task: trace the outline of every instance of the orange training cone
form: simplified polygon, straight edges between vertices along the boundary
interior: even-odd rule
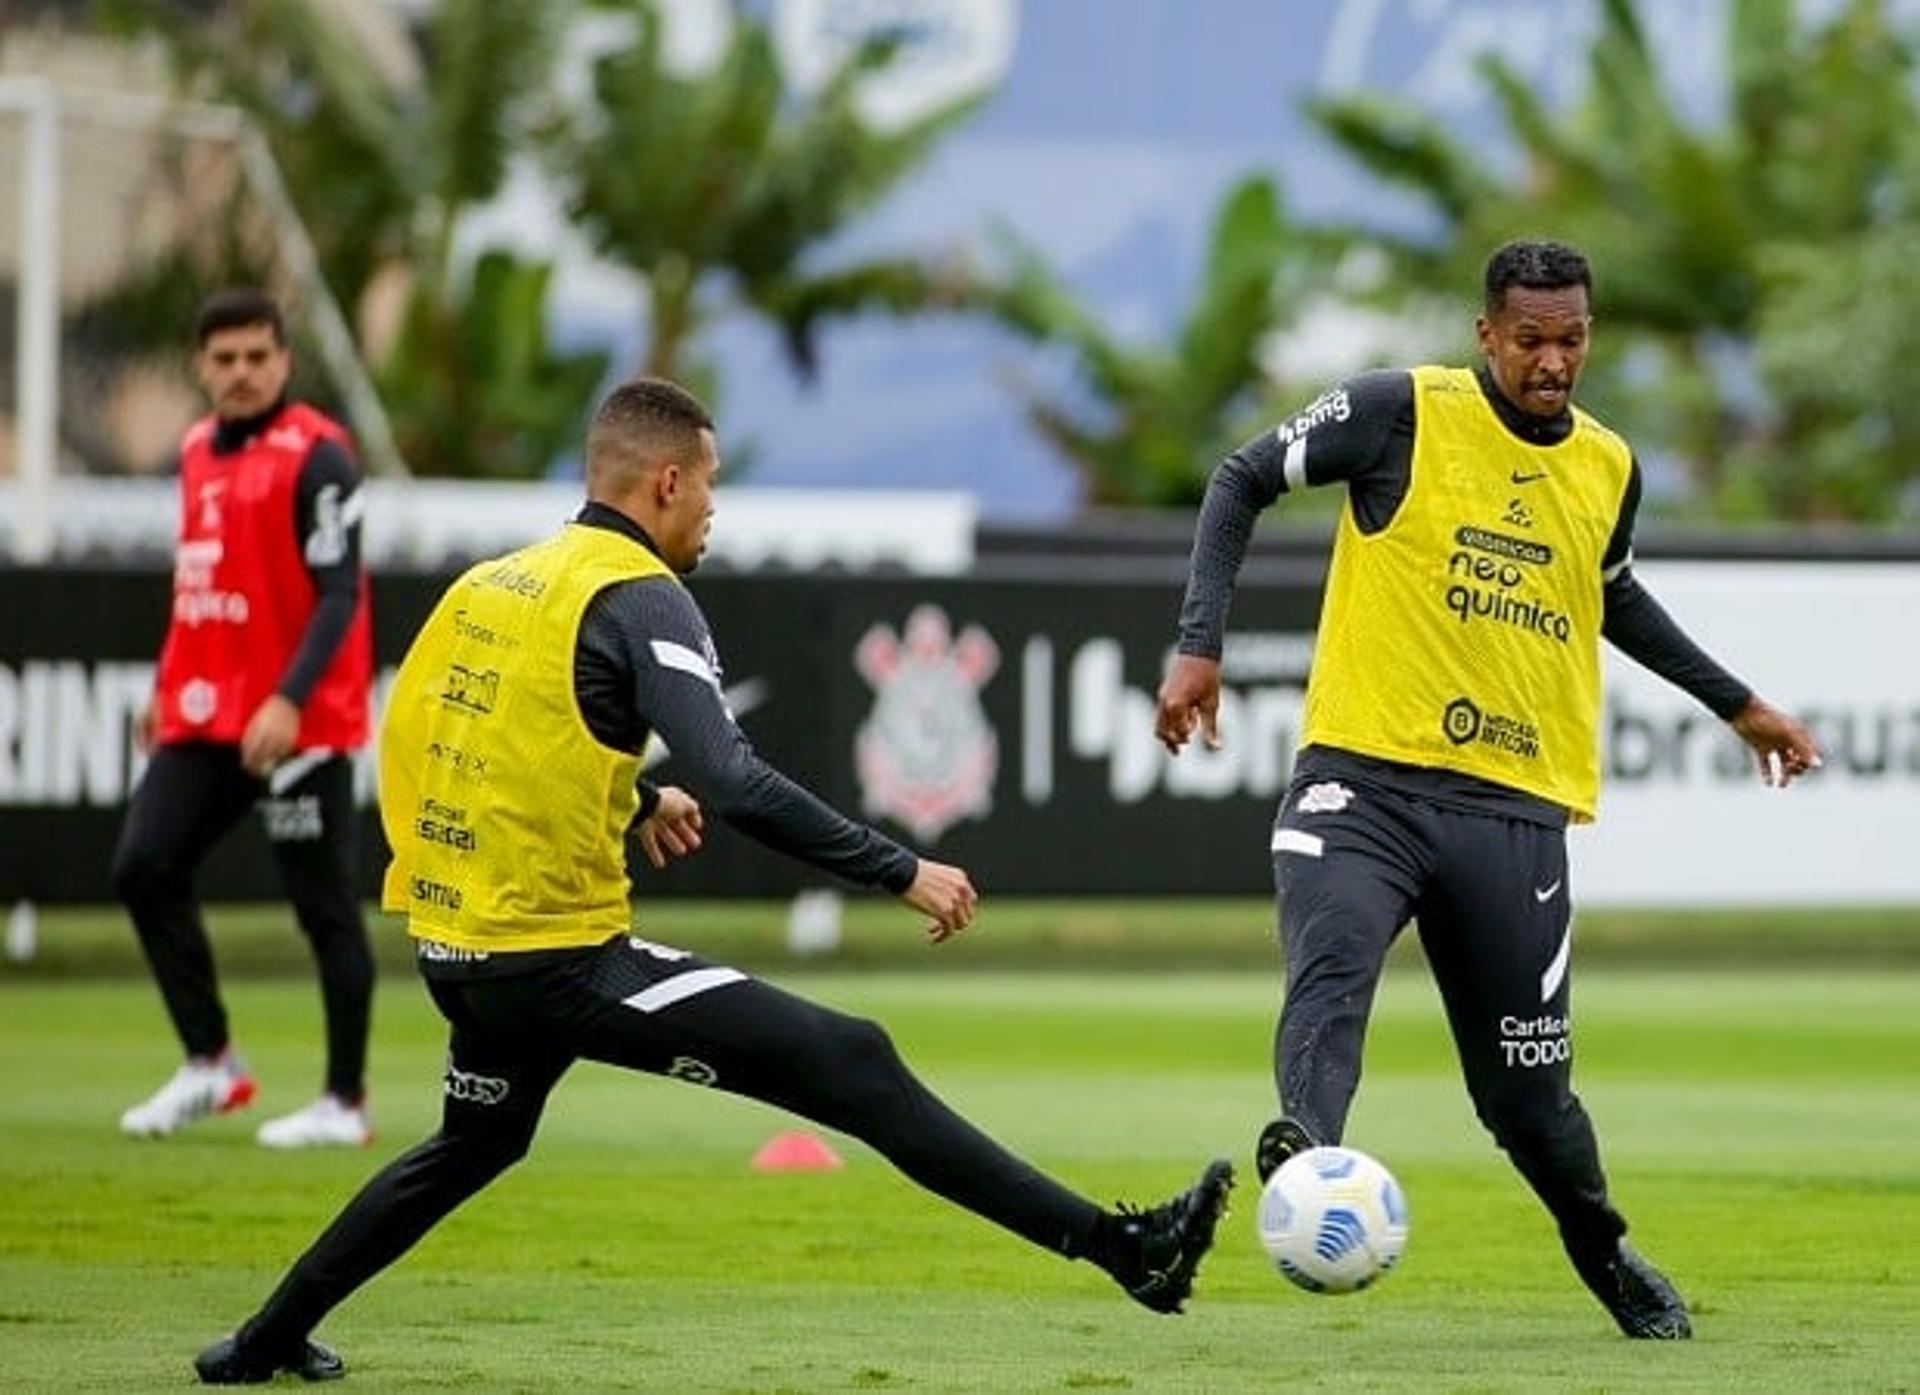
[[[826,1142],[809,1132],[796,1130],[778,1133],[756,1152],[749,1163],[752,1170],[764,1172],[791,1171],[822,1171],[840,1169],[844,1161]]]

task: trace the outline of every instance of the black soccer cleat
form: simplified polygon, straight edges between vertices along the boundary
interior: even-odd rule
[[[1292,1118],[1280,1117],[1267,1124],[1257,1140],[1255,1151],[1256,1172],[1263,1186],[1288,1159],[1317,1145],[1304,1127]]]
[[[1208,1164],[1193,1187],[1166,1202],[1141,1212],[1123,1205],[1119,1209],[1122,1233],[1132,1253],[1129,1261],[1115,1271],[1114,1276],[1132,1298],[1153,1311],[1165,1314],[1179,1314],[1192,1289],[1200,1261],[1213,1244],[1215,1228],[1226,1212],[1234,1175],[1231,1164],[1222,1158]]]
[[[1672,1283],[1641,1255],[1624,1243],[1596,1259],[1573,1258],[1576,1271],[1629,1338],[1679,1341],[1692,1336],[1686,1305]]]
[[[316,1341],[304,1340],[297,1349],[277,1352],[262,1352],[242,1347],[236,1336],[230,1335],[209,1346],[196,1357],[194,1364],[201,1382],[208,1384],[255,1384],[271,1382],[279,1372],[290,1372],[309,1382],[328,1381],[343,1378],[346,1373],[345,1363],[334,1351]]]

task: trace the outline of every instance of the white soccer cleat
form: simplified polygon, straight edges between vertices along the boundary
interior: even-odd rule
[[[229,1050],[213,1060],[191,1059],[146,1100],[122,1113],[120,1129],[131,1137],[162,1138],[202,1118],[243,1108],[253,1100],[257,1083],[237,1056]]]
[[[373,1140],[373,1131],[364,1105],[349,1105],[333,1094],[324,1094],[313,1103],[299,1110],[263,1124],[256,1133],[256,1140],[264,1146],[285,1149],[325,1146],[363,1147]]]

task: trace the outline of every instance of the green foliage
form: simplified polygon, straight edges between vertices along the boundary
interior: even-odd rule
[[[404,298],[398,335],[364,345],[404,456],[420,472],[505,476],[537,474],[579,426],[604,358],[552,353],[541,325],[550,269],[493,252],[471,267],[453,253],[461,215],[499,192],[515,151],[536,148],[569,191],[570,210],[603,254],[640,274],[649,293],[643,368],[717,394],[712,368],[697,353],[701,331],[720,313],[741,307],[772,322],[802,376],[817,371],[819,328],[830,319],[878,311],[902,316],[963,301],[958,270],[896,256],[816,269],[816,252],[887,195],[976,104],[961,101],[893,131],[873,130],[858,113],[859,84],[891,62],[899,44],[884,38],[859,49],[811,100],[790,101],[766,22],[736,10],[730,45],[711,72],[678,73],[666,63],[663,21],[653,0],[607,0],[595,9],[632,18],[637,41],[596,61],[591,103],[568,110],[554,97],[557,42],[582,6],[446,0],[433,8],[418,77],[395,77],[317,0],[272,0],[221,7],[212,23],[181,8],[105,0],[103,11],[120,32],[161,35],[189,92],[240,106],[259,124],[280,164],[334,294],[370,321],[393,294]]]
[[[1312,291],[1314,271],[1322,265],[1326,241],[1290,220],[1274,181],[1253,175],[1231,187],[1216,211],[1201,281],[1173,337],[1163,347],[1125,345],[1084,307],[1040,256],[1008,232],[1001,237],[1007,271],[977,294],[980,305],[1017,335],[1069,350],[1091,406],[1057,400],[1021,385],[1029,420],[1083,474],[1092,503],[1190,506],[1201,497],[1213,461],[1253,433],[1262,406],[1270,407],[1278,391],[1263,369],[1260,353],[1269,336],[1296,316]]]
[[[818,372],[820,328],[846,316],[976,310],[1069,359],[1078,380],[1069,391],[1015,383],[1030,421],[1082,473],[1094,503],[1191,504],[1213,459],[1318,384],[1273,384],[1261,370],[1264,345],[1296,321],[1340,251],[1360,243],[1385,252],[1386,278],[1360,299],[1395,309],[1465,308],[1489,247],[1513,235],[1554,235],[1584,246],[1596,260],[1600,330],[1582,397],[1643,447],[1684,466],[1696,501],[1728,515],[1873,520],[1908,509],[1920,471],[1920,425],[1899,375],[1919,320],[1920,118],[1914,52],[1879,0],[1852,0],[1808,24],[1792,0],[1729,0],[1725,40],[1730,89],[1724,119],[1702,125],[1670,97],[1633,0],[1603,0],[1581,100],[1557,110],[1497,57],[1480,64],[1520,154],[1503,170],[1414,108],[1371,93],[1312,104],[1312,116],[1357,161],[1428,202],[1435,232],[1409,238],[1295,224],[1272,180],[1246,177],[1222,199],[1194,298],[1163,343],[1130,343],[1099,321],[1031,247],[1001,232],[991,275],[957,256],[833,256],[834,242],[919,167],[975,105],[962,101],[895,129],[877,130],[860,117],[861,85],[896,58],[894,39],[868,42],[808,98],[790,95],[766,20],[736,4],[727,44],[708,70],[674,69],[654,0],[578,0],[541,6],[448,0],[432,8],[421,76],[389,73],[319,0],[262,0],[215,10],[101,0],[121,32],[161,34],[190,91],[241,105],[266,132],[337,296],[363,313],[398,295],[400,333],[365,347],[417,469],[489,475],[532,473],[563,444],[590,396],[593,357],[554,353],[539,322],[550,270],[496,253],[469,267],[452,254],[461,214],[499,191],[513,153],[530,142],[563,186],[569,213],[603,255],[636,271],[648,292],[642,368],[720,392],[700,344],[716,318],[743,311],[770,322],[802,377]],[[136,276],[80,328],[130,345],[237,252],[214,238]],[[560,35],[585,5],[632,22],[634,41],[595,59],[587,101],[560,102],[553,65]]]
[[[1585,394],[1641,445],[1672,450],[1691,475],[1699,496],[1726,513],[1864,519],[1892,515],[1920,470],[1920,433],[1871,370],[1844,382],[1819,361],[1815,347],[1885,342],[1914,304],[1911,275],[1878,282],[1863,267],[1892,267],[1920,225],[1911,154],[1920,120],[1913,49],[1893,29],[1881,0],[1852,0],[1817,28],[1800,24],[1792,0],[1732,0],[1725,42],[1732,89],[1724,122],[1693,124],[1674,105],[1631,0],[1606,0],[1581,102],[1554,112],[1500,59],[1484,59],[1481,70],[1523,155],[1517,172],[1496,178],[1432,118],[1375,97],[1350,97],[1313,104],[1310,114],[1344,149],[1386,179],[1420,194],[1434,212],[1438,236],[1386,240],[1395,274],[1390,294],[1401,302],[1464,297],[1491,246],[1514,235],[1552,235],[1582,246],[1596,261],[1598,337]],[[1747,364],[1765,392],[1756,403]],[[1859,363],[1858,350],[1825,361]]]
[[[609,365],[605,352],[557,353],[548,345],[546,303],[550,267],[488,251],[473,264],[470,282],[461,295],[415,293],[410,301],[398,340],[381,365],[376,384],[395,424],[397,446],[418,474],[454,474],[503,479],[538,477],[552,460],[577,444],[578,431]],[[468,400],[477,392],[485,402]]]
[[[645,371],[683,378],[703,329],[732,304],[745,305],[777,326],[796,371],[809,375],[817,364],[817,328],[828,319],[877,310],[904,315],[954,302],[949,272],[908,259],[865,260],[818,271],[813,264],[819,248],[886,197],[978,103],[956,102],[892,130],[875,129],[858,112],[860,83],[892,62],[898,43],[882,38],[862,46],[807,100],[790,100],[766,22],[737,10],[730,40],[710,72],[679,74],[666,61],[663,20],[650,0],[607,0],[600,8],[629,15],[639,36],[633,45],[601,56],[593,68],[594,104],[549,132],[549,155],[572,184],[569,211],[603,254],[645,276],[650,294]]]
[[[1730,490],[1755,513],[1783,512],[1810,519],[1883,518],[1894,513],[1917,473],[1913,455],[1920,440],[1920,396],[1913,391],[1911,366],[1920,356],[1920,289],[1913,285],[1920,256],[1920,222],[1876,229],[1857,241],[1853,256],[1843,259],[1811,246],[1780,249],[1764,266],[1770,291],[1759,324],[1759,361],[1781,420],[1779,432],[1802,445],[1790,463],[1776,450],[1746,449],[1731,462]]]

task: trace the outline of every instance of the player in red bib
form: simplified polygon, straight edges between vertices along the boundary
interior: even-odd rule
[[[151,759],[130,806],[112,870],[117,891],[130,913],[188,1059],[156,1093],[121,1116],[122,1131],[140,1137],[162,1137],[193,1121],[250,1104],[257,1085],[233,1047],[193,883],[196,869],[214,844],[257,806],[297,918],[318,963],[327,1030],[324,1091],[314,1103],[260,1127],[258,1141],[276,1147],[366,1143],[370,1138],[363,1080],[374,969],[357,892],[351,753],[368,739],[371,654],[367,577],[360,563],[361,479],[345,429],[318,410],[285,397],[292,364],[280,308],[264,291],[224,291],[203,305],[197,323],[195,371],[215,410],[186,431],[180,449],[181,511],[170,620],[140,738]]]

